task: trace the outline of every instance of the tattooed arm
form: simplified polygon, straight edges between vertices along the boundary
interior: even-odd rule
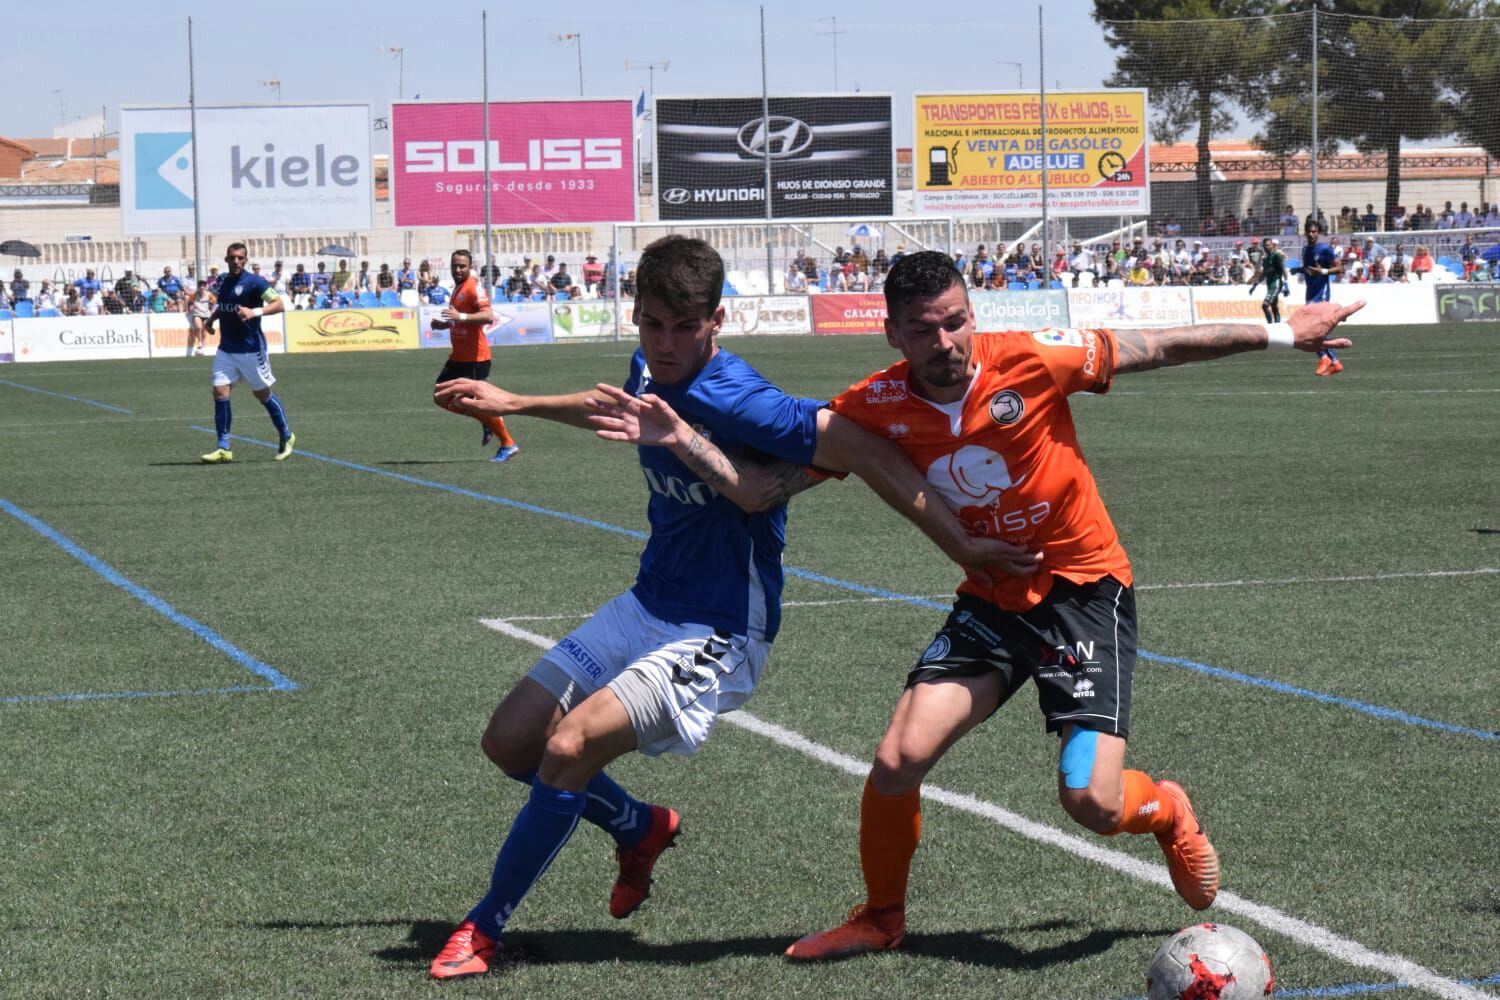
[[[1115,373],[1137,372],[1207,360],[1247,351],[1266,349],[1270,343],[1267,327],[1259,324],[1202,324],[1193,326],[1158,329],[1131,329],[1114,331],[1116,349],[1113,367]],[[1298,309],[1289,320],[1295,349],[1312,352],[1324,348],[1342,349],[1352,346],[1348,338],[1330,336],[1342,321],[1363,307],[1364,302],[1345,307],[1330,303],[1313,303]]]

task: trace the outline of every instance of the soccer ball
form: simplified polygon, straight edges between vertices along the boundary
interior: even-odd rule
[[[1183,929],[1167,940],[1153,956],[1147,972],[1148,1000],[1260,1000],[1274,995],[1274,983],[1269,958],[1257,942],[1244,932],[1223,924],[1201,923]]]

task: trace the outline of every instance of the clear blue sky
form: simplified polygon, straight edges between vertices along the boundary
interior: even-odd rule
[[[0,109],[0,134],[13,137],[49,136],[62,115],[73,120],[106,108],[113,129],[119,105],[187,102],[187,18],[193,16],[197,99],[204,103],[262,103],[276,100],[263,80],[280,79],[283,101],[368,100],[380,116],[398,93],[398,62],[382,46],[404,48],[404,96],[428,99],[479,99],[481,86],[480,11],[488,9],[491,99],[577,96],[578,51],[556,35],[581,32],[585,92],[589,96],[633,97],[647,82],[646,70],[626,70],[626,61],[670,60],[670,70],[654,74],[657,95],[760,93],[759,7],[734,0],[664,0],[417,4],[380,0],[305,5],[205,4],[170,0],[132,7],[95,0],[71,0],[62,8],[23,3],[5,17],[6,99]],[[894,93],[898,145],[911,144],[910,95],[917,90],[1015,89],[1019,61],[1027,88],[1037,86],[1037,4],[1000,2],[920,4],[875,0],[851,4],[766,0],[767,66],[771,93],[832,92],[835,85],[833,16],[837,17],[838,90]],[[1114,64],[1088,0],[1050,0],[1045,4],[1047,86],[1074,89],[1098,88]]]

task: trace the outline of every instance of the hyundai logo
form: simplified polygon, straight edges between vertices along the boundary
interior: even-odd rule
[[[674,205],[682,205],[689,201],[691,196],[689,190],[679,187],[665,190],[662,194],[662,199],[665,204]]]
[[[776,160],[795,156],[808,148],[814,140],[813,129],[806,123],[793,117],[772,115],[768,119],[756,118],[742,126],[737,135],[737,143],[744,152],[758,158],[768,156]]]

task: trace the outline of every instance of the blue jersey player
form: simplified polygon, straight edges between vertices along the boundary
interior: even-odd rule
[[[1307,303],[1330,301],[1331,276],[1342,273],[1343,261],[1330,245],[1321,239],[1322,233],[1321,226],[1314,220],[1308,223],[1305,230],[1305,243],[1302,253],[1302,271],[1304,278]],[[1320,348],[1318,352],[1319,358],[1316,374],[1320,376],[1330,376],[1343,372],[1343,367],[1333,348]]]
[[[495,709],[481,741],[485,753],[503,772],[531,788],[497,856],[488,892],[453,933],[430,967],[433,978],[445,979],[488,972],[510,915],[584,819],[615,839],[619,871],[608,905],[612,917],[625,918],[648,897],[656,858],[677,838],[680,817],[674,810],[637,801],[603,771],[609,763],[629,752],[693,754],[708,738],[719,716],[744,704],[760,676],[779,626],[786,511],[784,501],[754,514],[715,491],[715,467],[685,463],[664,447],[641,447],[637,452],[648,490],[649,536],[633,588],[609,602],[541,657]],[[1025,553],[998,540],[971,538],[898,448],[813,401],[790,397],[716,342],[726,312],[720,302],[725,270],[720,256],[705,242],[672,235],[647,246],[639,263],[633,318],[640,330],[640,348],[632,358],[626,392],[659,395],[722,450],[856,473],[960,563],[991,564]],[[535,415],[583,427],[613,403],[610,386],[563,396],[520,396],[485,382],[460,378],[436,386],[438,404],[477,416]]]
[[[247,249],[245,244],[237,242],[228,246],[225,259],[229,271],[219,278],[213,292],[217,304],[204,325],[209,334],[217,324],[221,342],[214,359],[212,382],[215,405],[215,426],[218,438],[216,449],[200,457],[204,463],[224,463],[234,461],[231,449],[231,388],[236,381],[244,380],[266,409],[279,435],[279,446],[274,459],[281,462],[292,454],[295,438],[289,427],[282,403],[272,390],[275,380],[270,367],[266,341],[261,328],[261,317],[284,312],[285,304],[265,278],[246,271]]]

